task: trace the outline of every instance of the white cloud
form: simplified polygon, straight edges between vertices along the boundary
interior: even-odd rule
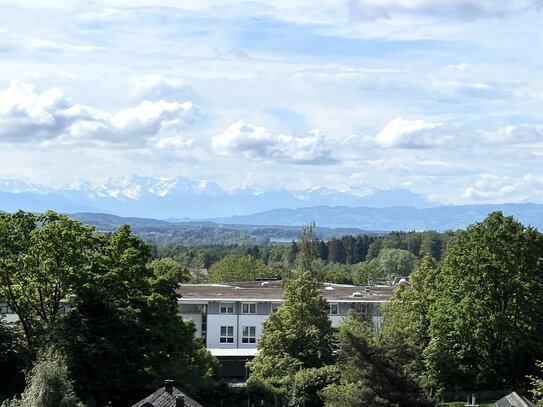
[[[482,131],[477,129],[471,129],[455,124],[430,122],[423,120],[406,120],[401,117],[397,117],[389,122],[377,135],[375,140],[380,147],[387,148],[421,149],[430,148],[445,148],[465,146],[488,146],[517,144],[517,145],[543,142],[543,131],[536,127],[523,124],[515,126],[511,125],[493,130]]]
[[[147,145],[162,147],[186,148],[191,145],[190,140],[184,140],[180,135],[186,127],[192,123],[199,114],[198,109],[190,102],[178,103],[161,100],[154,102],[144,101],[135,106],[122,109],[113,115],[95,108],[72,102],[59,89],[53,88],[37,94],[33,85],[27,84],[12,80],[6,90],[0,92],[0,142],[62,144],[72,145],[94,143],[121,143],[125,146],[140,147]]]
[[[304,135],[280,134],[275,134],[263,127],[250,125],[241,120],[229,126],[224,132],[212,137],[212,148],[217,154],[225,156],[235,156],[240,155],[250,159],[257,160],[265,159],[274,161],[298,164],[329,164],[335,162],[326,144],[326,137],[320,130],[315,129]]]
[[[518,144],[539,142],[543,142],[543,133],[540,129],[524,124],[517,126],[507,126],[504,128],[497,131],[489,132],[484,132],[481,139],[486,143],[495,144]]]
[[[445,129],[443,123],[428,122],[423,120],[406,120],[401,117],[397,117],[389,122],[377,135],[376,140],[379,145],[386,148],[429,148],[443,145],[454,139]]]
[[[517,178],[513,178],[509,176],[500,176],[492,174],[483,174],[478,177],[476,181],[466,188],[462,197],[475,201],[500,202],[542,201],[543,197],[543,177],[531,174],[527,174],[522,177]]]
[[[190,85],[184,80],[177,78],[171,78],[158,75],[148,75],[146,76],[136,78],[135,82],[138,97],[151,100],[194,100],[195,96],[195,93]]]
[[[540,8],[541,3],[537,0],[522,0],[508,1],[486,0],[350,0],[350,6],[352,15],[357,18],[364,19],[387,18],[395,14],[412,14],[435,15],[450,17],[459,17],[469,19],[494,16],[500,16],[512,13],[527,11]]]

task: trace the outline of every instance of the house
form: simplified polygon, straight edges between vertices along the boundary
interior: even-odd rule
[[[283,303],[283,289],[281,280],[264,280],[226,284],[181,284],[177,290],[179,311],[184,319],[192,320],[196,328],[196,337],[201,338],[210,352],[220,360],[223,371],[223,376],[233,378],[248,378],[248,373],[245,368],[245,363],[257,355],[257,342],[262,333],[263,324],[271,313],[275,312]],[[320,292],[328,303],[330,319],[333,327],[338,327],[345,315],[352,308],[373,325],[376,333],[380,331],[381,312],[378,306],[389,301],[393,293],[395,286],[389,284],[376,286],[360,286],[325,283]]]
[[[131,407],[203,407],[203,406],[182,392],[174,386],[172,380],[166,380],[164,386],[153,393],[149,396],[135,404]]]
[[[515,392],[510,393],[510,394],[495,402],[491,407],[535,407],[535,404],[530,401],[524,397],[521,396]]]

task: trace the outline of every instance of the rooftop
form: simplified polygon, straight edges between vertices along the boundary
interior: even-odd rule
[[[513,392],[499,400],[491,406],[494,407],[536,407],[532,402],[516,393],[517,392]]]
[[[283,290],[281,281],[272,280],[270,281],[256,281],[221,284],[180,284],[177,293],[180,297],[179,302],[208,301],[259,301],[282,302]],[[389,301],[393,294],[394,289],[398,286],[392,285],[360,286],[340,284],[325,283],[323,288],[318,289],[327,301],[342,302],[385,302]]]
[[[174,387],[172,381],[166,381],[166,385],[156,391],[146,398],[133,405],[132,407],[175,407],[178,405],[176,401],[178,397],[184,397],[184,407],[203,407],[203,406],[179,390],[178,388]]]

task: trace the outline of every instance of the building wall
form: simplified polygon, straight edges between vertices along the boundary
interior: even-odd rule
[[[234,314],[220,314],[221,305],[233,303],[229,301],[220,302],[214,301],[209,303],[207,318],[207,325],[206,346],[209,348],[256,348],[256,339],[260,337],[262,333],[262,325],[268,317],[271,310],[271,304],[269,301],[263,302],[249,302],[239,301],[233,302],[234,306]],[[221,326],[229,326],[233,327],[233,342],[221,342]],[[255,335],[255,342],[251,342],[243,343],[243,327],[254,327]],[[243,313],[243,303],[256,303],[256,313],[253,314]]]
[[[233,314],[208,314],[207,319],[207,323],[206,344],[207,348],[238,348],[236,346],[238,338],[237,331],[238,321],[239,315]],[[220,337],[221,335],[220,330],[220,326],[232,326],[234,337],[232,343],[220,343]]]
[[[202,314],[182,314],[184,319],[193,319],[197,329],[196,336],[201,338],[203,322],[207,321],[205,335],[207,348],[235,349],[252,348],[256,348],[256,343],[258,339],[262,334],[263,323],[265,322],[272,310],[272,305],[270,301],[255,302],[235,301],[210,301],[207,306],[207,315]],[[381,317],[378,304],[357,302],[355,303],[336,303],[330,300],[329,304],[337,304],[338,315],[329,315],[333,327],[337,328],[342,322],[349,309],[353,308],[367,318],[368,322],[372,322],[376,333],[380,332]],[[255,343],[249,342],[243,344],[243,327],[255,327]],[[232,335],[227,335],[232,340],[227,342],[221,342],[221,327],[232,327]],[[243,303],[256,303],[256,313],[252,314],[243,313]],[[233,313],[220,313],[221,305],[233,304]]]
[[[268,319],[269,313],[264,315],[240,315],[240,318],[238,328],[238,333],[239,343],[238,348],[256,348],[256,343],[242,343],[242,334],[243,326],[255,326],[256,341],[262,334],[263,323]]]

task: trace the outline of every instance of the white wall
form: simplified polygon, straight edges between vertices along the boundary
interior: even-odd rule
[[[269,315],[243,314],[239,315],[239,320],[238,333],[239,341],[238,348],[256,348],[256,343],[242,343],[242,334],[243,326],[255,326],[256,341],[258,340],[262,334],[262,325]]]
[[[237,320],[238,316],[234,314],[208,314],[207,319],[207,327],[206,348],[236,348],[237,339]],[[234,326],[234,343],[220,343],[220,326]]]

